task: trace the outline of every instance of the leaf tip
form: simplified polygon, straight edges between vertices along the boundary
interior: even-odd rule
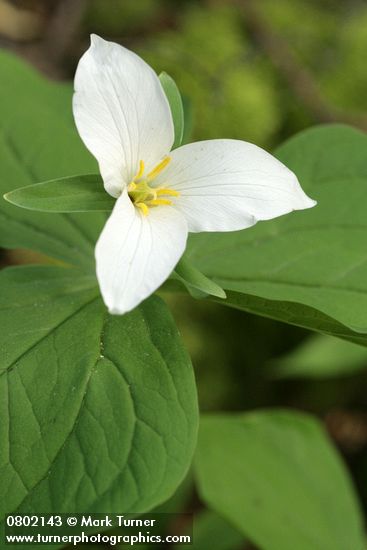
[[[8,192],[4,194],[3,195],[3,199],[8,202],[12,204],[17,204],[12,200],[11,196],[12,198],[12,192]]]
[[[227,295],[225,291],[225,290],[220,287],[218,288],[217,297],[223,299],[227,299]]]

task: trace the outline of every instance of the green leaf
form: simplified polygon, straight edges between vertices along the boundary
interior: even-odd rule
[[[271,370],[271,374],[278,378],[325,378],[343,376],[349,376],[367,368],[367,350],[363,347],[341,340],[319,334],[314,334],[294,350],[270,363]]]
[[[219,515],[209,510],[206,510],[194,516],[193,532],[194,531],[192,550],[207,550],[212,548],[216,550],[243,550],[245,545],[243,535]]]
[[[71,109],[72,89],[70,85],[52,84],[40,77],[28,66],[9,54],[0,51],[0,114],[1,118],[0,141],[0,194],[40,181],[46,181],[73,173],[94,173],[98,171],[95,161],[85,148],[76,131],[72,119]],[[0,199],[0,246],[11,248],[29,248],[92,272],[94,268],[94,245],[107,216],[103,213],[59,214],[37,213],[20,209]]]
[[[297,174],[305,191],[319,202],[315,208],[290,214],[269,222],[263,222],[250,229],[232,233],[191,235],[187,254],[191,262],[208,277],[213,279],[226,290],[228,305],[291,322],[316,330],[326,324],[330,333],[337,335],[339,331],[349,332],[366,345],[367,321],[367,263],[366,246],[367,224],[365,201],[367,190],[367,138],[364,133],[344,126],[332,125],[304,131],[277,150],[277,156]]]
[[[284,322],[304,328],[317,331],[328,335],[332,335],[365,346],[367,345],[367,334],[355,332],[349,328],[324,314],[310,307],[285,301],[271,300],[226,290],[227,300],[218,302],[223,304],[229,305],[237,309],[243,310],[248,312]],[[211,300],[218,301],[216,298],[211,297]]]
[[[154,296],[125,316],[108,316],[99,298],[93,278],[87,277],[72,268],[34,267],[8,268],[0,273],[1,295],[1,341],[0,404],[1,412],[0,435],[0,515],[7,513],[72,512],[143,512],[161,503],[171,496],[188,469],[196,441],[197,421],[197,406],[194,377],[189,357],[183,348],[176,328],[164,303]]]
[[[317,422],[307,415],[283,411],[262,411],[250,414],[205,416],[201,424],[196,465],[199,493],[206,503],[229,521],[262,550],[349,550],[362,550],[365,545],[360,513],[352,487],[345,468]]]
[[[183,257],[176,266],[173,277],[179,279],[188,289],[191,293],[193,289],[199,292],[199,294],[193,293],[193,297],[203,297],[210,295],[223,299],[226,299],[226,294],[223,289],[196,269]]]
[[[192,102],[187,96],[182,96],[183,109],[184,115],[184,125],[182,141],[183,144],[189,143],[193,141],[192,136],[193,138],[194,120],[194,111],[193,107]]]
[[[100,175],[77,175],[35,184],[16,189],[4,195],[4,198],[9,202],[17,206],[27,209],[47,212],[62,212],[111,211],[115,201],[105,190],[103,186],[103,181]]]
[[[184,113],[183,104],[179,90],[174,80],[167,74],[167,73],[163,72],[159,74],[159,79],[167,97],[171,110],[174,126],[174,130],[175,138],[173,146],[173,149],[179,147],[182,143],[184,131]]]

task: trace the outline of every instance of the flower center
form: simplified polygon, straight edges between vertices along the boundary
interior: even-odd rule
[[[145,163],[141,160],[139,164],[139,170],[128,186],[128,194],[135,207],[139,208],[145,216],[149,214],[149,208],[151,207],[163,205],[172,205],[172,201],[166,197],[178,197],[180,193],[170,188],[162,187],[154,187],[149,184],[164,170],[171,160],[167,155],[154,169],[145,176],[144,175]]]

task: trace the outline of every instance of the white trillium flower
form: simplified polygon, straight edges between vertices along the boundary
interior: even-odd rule
[[[120,314],[130,311],[157,289],[171,273],[185,250],[188,232],[240,230],[252,226],[259,220],[268,220],[295,210],[310,208],[316,204],[302,190],[295,175],[279,161],[259,147],[243,141],[224,139],[196,142],[171,150],[174,140],[174,129],[170,106],[157,75],[140,57],[121,46],[92,35],[90,48],[81,58],[76,72],[73,111],[79,133],[86,146],[97,159],[106,191],[117,200],[96,245],[96,264],[97,276],[104,301],[111,313]]]

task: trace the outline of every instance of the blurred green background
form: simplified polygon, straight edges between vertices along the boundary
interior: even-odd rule
[[[200,0],[0,0],[0,46],[16,52],[52,79],[70,80],[82,52],[88,47],[89,33],[94,32],[136,51],[159,72],[165,70],[175,79],[184,97],[188,123],[186,139],[235,138],[253,142],[269,150],[295,133],[315,124],[335,121],[349,123],[363,129],[367,129],[367,73],[365,60],[367,48],[367,3],[361,0]],[[367,350],[327,337],[310,334],[303,330],[184,296],[166,295],[195,365],[201,410],[246,410],[262,407],[284,406],[312,412],[322,419],[349,466],[365,510],[367,501]],[[3,252],[2,264],[29,261],[29,254]],[[191,499],[191,508],[199,504]]]

